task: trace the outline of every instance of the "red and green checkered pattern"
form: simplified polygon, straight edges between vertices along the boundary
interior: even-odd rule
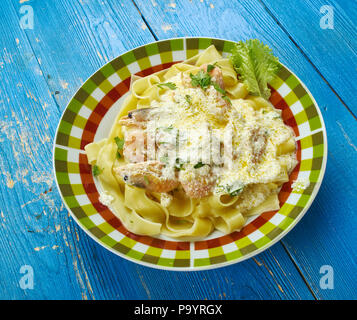
[[[272,92],[270,100],[275,107],[281,109],[284,122],[292,127],[297,137],[298,152],[297,157],[300,163],[291,174],[289,182],[285,183],[279,195],[281,210],[272,212],[265,212],[251,221],[240,231],[225,235],[211,235],[209,240],[189,242],[135,235],[127,231],[110,209],[99,202],[99,194],[84,151],[84,146],[94,140],[98,127],[114,103],[120,103],[122,98],[129,90],[131,73],[143,76],[168,68],[173,64],[191,57],[213,44],[224,55],[229,54],[234,42],[219,39],[201,38],[182,38],[161,41],[142,46],[126,53],[108,63],[88,79],[77,92],[69,103],[63,114],[56,134],[54,150],[54,165],[58,187],[67,207],[81,227],[93,238],[113,252],[132,261],[154,267],[175,270],[192,270],[213,268],[244,260],[262,251],[277,241],[293,227],[307,210],[316,195],[322,180],[326,164],[327,142],[322,116],[314,99],[298,78],[283,65],[278,75],[270,85]],[[298,191],[292,190],[292,182],[301,177],[310,181],[310,185],[304,190]]]

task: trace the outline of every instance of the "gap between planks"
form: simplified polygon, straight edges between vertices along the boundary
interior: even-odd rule
[[[318,74],[327,85],[340,101],[344,107],[348,110],[355,120],[357,120],[357,117],[350,108],[340,96],[328,81],[323,75],[317,67],[311,60],[304,51],[292,37],[285,27],[281,24],[274,14],[271,11],[265,4],[262,0],[258,0],[261,4],[265,10],[272,18],[276,23],[288,37],[297,49],[300,51],[303,56],[311,65]]]
[[[323,80],[333,92],[341,102],[357,121],[357,118],[350,109],[325,78],[304,52],[299,46],[292,38],[285,28],[284,28],[261,0],[259,0],[263,7],[274,20],[277,24],[283,31],[302,54],[305,58],[308,61],[321,77]],[[300,268],[296,262],[293,258],[286,246],[282,240],[278,241],[282,244],[284,250],[296,269],[310,292],[315,300],[319,299],[311,287]],[[143,21],[157,42],[159,39],[147,21],[137,5],[134,0],[131,0],[138,11]],[[276,260],[274,256],[272,256],[278,267],[279,267],[279,263]],[[256,262],[257,264],[257,260],[253,260]]]
[[[135,2],[136,1],[132,0],[133,5],[134,5],[141,17],[144,23],[156,41],[160,40],[158,38],[147,21],[141,12],[139,8]]]

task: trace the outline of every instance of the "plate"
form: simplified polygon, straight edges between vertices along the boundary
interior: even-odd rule
[[[54,168],[57,185],[66,207],[85,232],[101,245],[116,254],[131,261],[151,267],[170,270],[198,270],[215,268],[239,262],[258,254],[278,241],[292,229],[307,211],[315,197],[321,184],[326,166],[327,152],[327,137],[322,115],[316,102],[306,87],[294,73],[283,65],[275,79],[270,84],[272,93],[270,101],[276,108],[281,109],[284,122],[294,129],[297,142],[297,156],[299,164],[290,175],[289,181],[284,184],[279,194],[280,210],[267,212],[248,220],[242,230],[226,235],[215,232],[205,239],[198,241],[179,241],[165,237],[153,237],[136,235],[128,231],[110,209],[99,202],[100,185],[93,176],[84,151],[84,146],[91,142],[100,140],[108,135],[114,119],[129,90],[131,74],[145,76],[170,67],[172,64],[188,59],[212,44],[226,57],[235,43],[227,40],[208,38],[177,38],[150,43],[131,50],[109,62],[91,76],[77,91],[64,111],[57,129],[53,148]],[[309,184],[305,189],[293,188],[293,183],[297,180],[309,180]]]

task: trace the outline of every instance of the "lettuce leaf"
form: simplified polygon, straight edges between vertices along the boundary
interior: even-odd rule
[[[250,39],[243,42],[241,41],[237,42],[231,52],[231,60],[236,71],[239,75],[239,77],[247,86],[250,94],[262,97],[269,100],[270,94],[270,90],[267,85],[271,81],[274,79],[280,67],[278,58],[272,54],[272,50],[257,39]]]

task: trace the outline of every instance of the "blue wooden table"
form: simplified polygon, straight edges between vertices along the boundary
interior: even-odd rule
[[[256,0],[77,0],[1,0],[0,5],[0,286],[0,299],[357,299],[357,277],[356,249],[357,245],[357,128],[356,124],[357,106],[357,39],[357,2],[353,0]],[[215,270],[190,273],[154,270],[125,260],[104,249],[84,233],[67,212],[56,189],[52,167],[52,143],[60,116],[75,91],[90,75],[107,62],[126,51],[140,45],[160,39],[184,36],[208,36],[236,40],[257,37],[270,46],[279,59],[297,74],[308,87],[320,106],[326,124],[329,147],[327,166],[324,180],[318,195],[308,212],[295,228],[279,242],[258,256],[238,264]],[[27,282],[22,278],[33,273],[33,283]]]

